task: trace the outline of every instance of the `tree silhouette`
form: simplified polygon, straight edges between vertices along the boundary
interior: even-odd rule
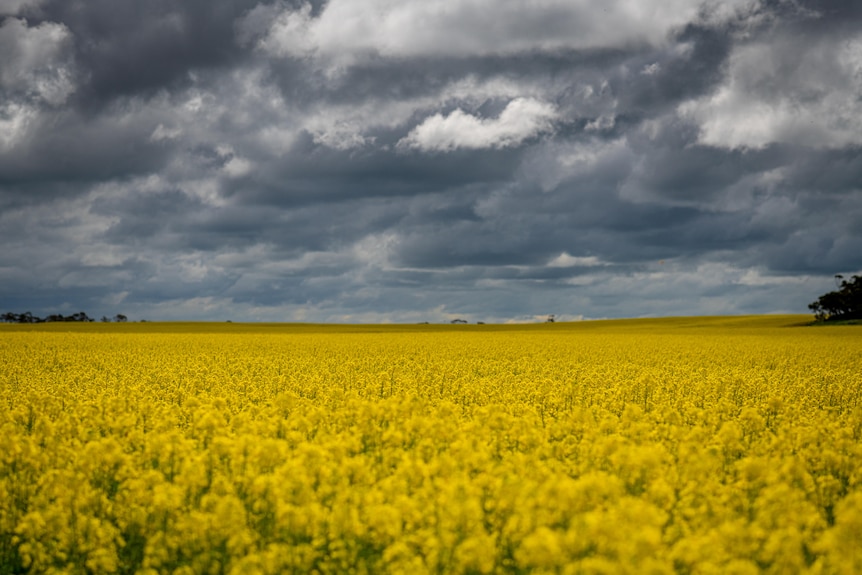
[[[92,319],[83,311],[66,316],[59,314],[51,314],[44,318],[42,318],[34,315],[28,311],[20,314],[11,312],[7,312],[0,315],[0,322],[9,323],[32,323],[55,322],[92,322],[96,320]],[[127,321],[126,315],[118,314],[116,321]],[[107,318],[103,317],[101,321],[109,321]]]
[[[840,275],[835,276],[840,282],[838,290],[820,296],[817,301],[813,302],[807,307],[814,312],[817,321],[831,321],[855,319],[862,319],[862,276],[854,275],[848,282]]]

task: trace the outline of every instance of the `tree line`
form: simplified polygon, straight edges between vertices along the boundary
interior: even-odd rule
[[[97,320],[91,318],[84,312],[80,312],[65,316],[61,314],[52,314],[43,318],[34,315],[28,311],[23,313],[6,312],[0,316],[0,321],[7,323],[22,323],[26,324],[54,322],[92,322]],[[102,317],[100,321],[105,322],[125,322],[129,319],[124,314],[117,314],[111,319],[105,316]]]
[[[820,296],[817,301],[810,303],[808,308],[815,313],[815,318],[819,321],[836,321],[862,319],[862,276],[854,275],[849,281],[844,279],[842,275],[836,275],[835,278],[840,281],[839,289]]]
[[[862,276],[853,275],[848,282],[841,274],[834,277],[839,281],[838,290],[830,292],[821,296],[814,302],[810,303],[808,307],[815,315],[817,321],[827,321],[857,320],[862,319]],[[65,316],[61,314],[52,314],[43,318],[34,315],[28,311],[23,313],[6,312],[0,316],[0,322],[7,323],[25,323],[23,324],[54,322],[92,322],[97,320],[89,317],[84,311]],[[99,320],[103,322],[125,322],[129,319],[124,314],[117,314],[111,319],[105,316]],[[454,324],[467,322],[461,319],[455,319],[450,322]],[[549,315],[546,322],[554,322],[554,315]]]

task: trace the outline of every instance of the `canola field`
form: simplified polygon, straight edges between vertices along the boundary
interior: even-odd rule
[[[805,327],[806,316],[752,317],[609,321],[519,326],[318,326],[226,324],[52,324],[0,328],[0,574],[139,574],[637,574],[862,573],[862,327]]]

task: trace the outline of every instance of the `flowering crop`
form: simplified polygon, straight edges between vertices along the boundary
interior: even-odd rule
[[[799,317],[750,317],[592,322],[522,326],[310,326],[174,324],[0,326],[0,573],[176,574],[387,573],[424,574],[782,573],[843,574],[862,573],[862,333],[855,326],[790,327]]]

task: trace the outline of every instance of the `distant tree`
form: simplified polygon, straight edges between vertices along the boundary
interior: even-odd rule
[[[103,315],[100,320],[102,322],[110,322],[110,319],[107,317]]]
[[[44,319],[34,315],[28,311],[20,314],[11,312],[7,312],[0,316],[0,321],[14,323],[29,323],[56,322],[91,322],[95,320],[91,318],[84,312],[80,312],[67,316],[60,314],[51,314],[44,318]]]
[[[844,280],[843,276],[837,275],[836,279],[840,281],[837,291],[830,292],[819,297],[818,300],[808,305],[809,309],[814,312],[817,321],[831,321],[853,319],[862,319],[862,276],[854,275],[849,281]]]
[[[458,318],[451,320],[450,324],[464,324],[468,323],[467,321],[459,318]]]
[[[546,320],[546,323],[554,323],[555,321],[555,315],[553,314],[549,314]]]
[[[54,322],[87,322],[94,321],[84,312],[79,312],[68,316],[64,316],[61,314],[50,314],[43,320],[36,318],[37,321]]]
[[[119,322],[126,322],[128,318],[124,315],[122,314],[118,314],[114,317],[114,321]]]

